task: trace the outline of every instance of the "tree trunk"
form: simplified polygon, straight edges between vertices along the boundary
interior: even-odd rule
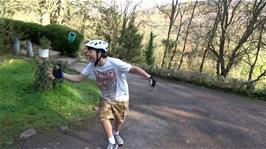
[[[253,6],[252,14],[252,18],[251,19],[248,23],[247,27],[244,33],[237,44],[237,46],[233,49],[232,53],[229,57],[229,61],[226,66],[224,70],[221,73],[222,76],[226,77],[228,74],[230,70],[235,63],[236,58],[240,57],[239,56],[239,51],[240,49],[250,36],[257,27],[258,27],[259,23],[257,20],[258,20],[259,14],[261,14],[266,5],[266,2],[263,0],[259,0],[259,2],[256,0]],[[264,16],[261,21],[265,21],[266,19]]]
[[[208,52],[211,48],[212,43],[215,37],[218,26],[219,20],[220,10],[218,10],[218,12],[215,18],[215,21],[211,31],[209,32],[210,34],[211,35],[207,36],[207,46],[204,51],[204,52],[200,66],[199,72],[202,73],[203,67],[204,67],[205,59],[206,56]]]
[[[197,1],[196,1],[193,8],[192,13],[190,18],[189,23],[187,27],[186,32],[184,43],[181,57],[177,70],[179,70],[181,68],[183,61],[183,59],[186,47],[187,38],[189,34],[189,30],[193,19],[194,17],[195,9],[197,5]]]
[[[216,60],[216,74],[218,81],[220,78],[220,61],[218,60]]]
[[[43,26],[50,24],[50,13],[49,12],[45,12],[42,16],[42,25],[45,25]]]
[[[204,51],[202,59],[200,66],[199,72],[202,73],[203,67],[205,62],[205,58],[207,54],[208,50],[209,49],[205,48]]]
[[[169,27],[168,34],[167,35],[167,39],[165,45],[165,50],[163,54],[163,59],[161,65],[161,67],[163,67],[165,63],[165,59],[168,51],[169,51],[169,41],[171,29],[170,25]]]
[[[177,17],[178,13],[176,10],[178,4],[178,0],[172,0],[171,8],[171,12],[170,16],[168,13],[166,13],[169,17],[169,21],[170,21],[168,29],[167,38],[165,48],[163,55],[163,59],[161,65],[161,67],[163,67],[165,63],[165,58],[166,60],[167,53],[169,50],[169,46],[170,36],[172,28],[173,25]],[[165,12],[159,9],[161,12],[165,13]]]
[[[260,49],[261,51],[262,39],[262,35],[264,30],[263,25],[263,24],[266,22],[262,23],[260,30],[258,42],[257,48],[255,56],[255,60],[254,61],[250,66],[250,68],[248,76],[248,82],[253,82],[252,80],[252,76],[257,62],[259,55]],[[246,88],[249,89],[251,88],[252,84],[253,83],[248,83]]]
[[[172,65],[173,58],[175,57],[177,50],[177,42],[178,42],[181,31],[182,25],[182,15],[180,19],[180,24],[177,35],[176,36],[174,50],[174,52],[173,52],[168,65],[168,69],[170,69]]]

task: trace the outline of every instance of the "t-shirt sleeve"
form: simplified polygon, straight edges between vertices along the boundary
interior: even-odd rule
[[[91,75],[92,69],[91,63],[87,65],[81,72],[82,75],[87,76],[87,77]]]
[[[128,73],[132,66],[132,65],[123,61],[119,59],[115,59],[117,58],[113,59],[113,61],[116,66],[117,70],[121,73]]]

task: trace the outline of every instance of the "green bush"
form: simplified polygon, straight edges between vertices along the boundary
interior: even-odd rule
[[[39,41],[40,45],[43,49],[50,49],[51,47],[51,41],[48,39],[44,37],[41,37]]]
[[[253,97],[254,96],[257,97],[265,101],[266,101],[266,97],[265,99],[266,95],[266,88],[258,90],[254,93]]]
[[[53,64],[46,60],[38,61],[36,59],[36,68],[37,66],[35,73],[35,81],[34,86],[35,90],[40,91],[44,91],[52,89],[57,87],[61,87],[63,83],[63,79],[53,79],[53,80],[49,77],[48,72],[49,67]]]
[[[42,61],[36,61],[37,65],[37,68],[35,74],[35,90],[39,91],[43,91],[52,89],[53,87],[53,80],[48,76],[49,62],[46,60]]]
[[[4,33],[3,32],[4,27],[4,23],[0,18],[0,56],[3,52],[4,54],[4,48],[5,50],[3,39],[4,35],[3,37]]]
[[[9,32],[14,32],[12,33],[13,35],[11,36],[17,36],[22,40],[29,39],[33,42],[39,44],[39,40],[43,35],[44,26],[41,25],[36,23],[25,22],[21,21],[8,19],[4,19],[5,21],[5,25],[7,30],[9,30]]]
[[[31,40],[31,41],[35,43],[39,43],[39,39],[43,36],[45,35],[43,33],[44,27],[38,24],[34,23],[23,23],[21,26],[21,27],[20,31],[24,33],[26,39],[27,38]]]
[[[244,82],[245,81],[236,79],[228,78],[229,79],[223,81],[219,81],[211,75],[207,74],[194,73],[182,71],[175,71],[170,69],[162,68],[156,68],[145,65],[142,65],[143,68],[150,73],[161,78],[169,79],[170,80],[179,81],[187,83],[194,84],[199,86],[203,86],[209,88],[222,90],[226,92],[238,94],[256,98],[262,100],[266,100],[266,88],[259,90],[254,89],[248,90],[245,87]]]
[[[45,25],[44,35],[52,42],[52,46],[55,50],[63,52],[63,54],[66,54],[70,56],[77,56],[77,53],[79,49],[81,43],[83,39],[83,35],[82,35],[76,31],[69,28],[65,26],[53,24],[51,24],[46,26]],[[76,33],[76,39],[71,43],[68,42],[68,35],[71,31]]]
[[[35,23],[26,22],[15,20],[7,19],[3,19],[5,23],[4,22],[4,26],[8,31],[9,32],[14,32],[14,35],[11,36],[19,36],[19,38],[23,40],[28,39],[29,39],[33,42],[39,44],[40,40],[43,36],[51,41],[51,44],[54,50],[61,51],[63,55],[64,54],[71,56],[77,56],[78,51],[81,43],[83,39],[83,35],[82,35],[77,31],[71,29],[71,28],[64,26],[60,25],[52,24],[45,26]],[[68,42],[68,35],[71,31],[76,33],[76,39],[71,43]]]

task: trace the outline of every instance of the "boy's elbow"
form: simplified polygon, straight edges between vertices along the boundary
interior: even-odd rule
[[[137,71],[137,66],[132,66],[129,71],[129,73],[136,73]]]
[[[78,76],[77,82],[81,82],[85,80],[86,78],[86,76],[85,76],[81,74],[79,75]]]

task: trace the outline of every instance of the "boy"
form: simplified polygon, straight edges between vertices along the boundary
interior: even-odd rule
[[[129,97],[128,86],[125,74],[129,72],[140,75],[148,79],[151,85],[154,89],[156,86],[156,80],[150,75],[142,69],[136,66],[133,66],[116,58],[107,57],[108,45],[105,41],[99,40],[93,40],[85,44],[87,50],[85,55],[87,56],[90,62],[83,70],[80,75],[72,75],[65,73],[63,73],[61,69],[54,69],[53,72],[50,72],[50,76],[53,78],[63,78],[70,81],[75,82],[80,82],[84,80],[89,77],[95,80],[100,89],[101,93],[101,99],[99,104],[98,115],[105,132],[108,138],[109,143],[107,149],[115,149],[124,144],[123,139],[119,136],[119,131],[126,117],[128,111]],[[113,127],[110,120],[114,120]]]

